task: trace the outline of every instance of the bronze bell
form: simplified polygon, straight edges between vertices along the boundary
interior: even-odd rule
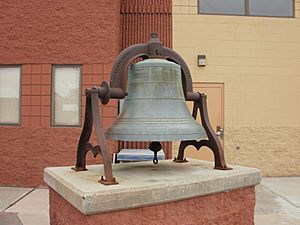
[[[109,127],[106,133],[106,137],[110,139],[126,141],[165,141],[188,140],[200,140],[207,139],[206,133],[203,127],[193,119],[187,107],[185,98],[183,92],[181,76],[181,70],[180,66],[172,62],[162,59],[149,59],[133,64],[128,71],[128,94],[124,101],[123,109],[116,121]]]

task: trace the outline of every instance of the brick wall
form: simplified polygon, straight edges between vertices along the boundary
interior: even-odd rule
[[[146,43],[149,39],[149,35],[153,32],[158,32],[160,39],[164,45],[170,48],[172,47],[172,0],[122,0],[121,3],[121,29],[122,35],[121,44],[122,48],[128,47],[133,44],[142,43]]]
[[[22,110],[21,127],[16,127],[0,126],[1,159],[0,170],[1,185],[34,186],[38,186],[42,185],[43,175],[43,169],[48,166],[75,165],[76,153],[77,145],[82,127],[74,128],[50,127],[51,101],[51,70],[52,68],[50,64],[23,64],[22,81]],[[111,64],[83,64],[82,69],[82,124],[84,120],[85,97],[84,92],[85,88],[99,84],[104,80],[108,80],[111,67]],[[112,100],[106,105],[100,107],[100,114],[102,118],[104,128],[107,128],[110,123],[114,120],[117,114],[117,104],[116,100]],[[117,143],[109,140],[109,147],[111,152],[117,151]],[[101,158],[94,159],[88,153],[88,163],[93,164],[101,162]],[[91,144],[98,144],[94,132],[91,139]]]
[[[51,93],[51,64],[27,64],[22,66],[22,87],[21,89],[22,93],[22,97],[21,104],[22,102],[21,122],[23,127],[50,127],[50,117]]]
[[[75,164],[76,147],[80,134],[81,128],[56,128],[50,127],[51,113],[51,70],[53,64],[77,64],[82,65],[82,94],[84,93],[85,88],[100,84],[104,80],[109,80],[109,75],[112,64],[120,50],[134,43],[147,42],[151,32],[158,32],[165,46],[172,47],[172,32],[171,1],[155,0],[123,1],[95,0],[82,1],[78,0],[54,1],[40,1],[36,0],[20,1],[15,0],[1,2],[0,13],[1,22],[0,31],[3,35],[0,36],[0,64],[22,64],[22,106],[21,127],[0,126],[1,159],[0,185],[38,186],[42,184],[42,172],[44,167],[48,166],[71,165]],[[108,105],[100,108],[100,113],[103,118],[103,125],[106,129],[117,116],[117,100],[111,100]],[[148,147],[148,143],[129,143],[130,147],[137,148]],[[171,153],[171,143],[162,144],[169,158]],[[117,151],[117,144],[109,141],[111,151]],[[82,95],[82,123],[84,115],[85,97]],[[91,140],[96,141],[93,135]],[[99,162],[99,160],[90,162]]]
[[[82,65],[82,123],[84,114],[85,100],[84,92],[85,88],[100,84],[104,80],[108,80],[112,64],[119,51],[120,7],[119,1],[98,0],[76,1],[40,1],[36,0],[20,1],[2,1],[0,9],[0,33],[0,64],[22,65],[22,103],[21,126],[0,126],[0,185],[35,186],[43,185],[43,169],[48,166],[75,165],[77,145],[82,128],[50,127],[51,111],[51,77],[53,64],[77,64]],[[105,129],[117,117],[117,100],[111,100],[108,105],[100,107],[100,113],[103,119],[103,125]],[[88,154],[88,163],[100,163],[101,159],[94,159]],[[117,151],[117,143],[109,142],[110,151]],[[92,135],[92,143],[96,144],[95,135]]]
[[[31,0],[24,1],[13,0],[9,1],[1,1],[0,13],[1,23],[0,30],[1,34],[0,39],[0,64],[46,63],[64,64],[103,63],[111,63],[116,55],[119,51],[119,31],[120,23],[119,19],[120,5],[119,1],[115,0],[88,0],[84,1],[78,0],[73,0],[57,1],[51,0],[47,1]]]
[[[98,86],[104,81],[109,81],[110,79],[110,74],[112,66],[112,63],[108,64],[84,64],[83,66],[82,73],[83,71],[82,78],[82,109],[86,108],[85,107],[85,97],[84,93],[85,89],[89,87]],[[111,99],[107,105],[101,105],[100,109],[99,109],[103,124],[104,129],[107,129],[110,124],[114,121],[118,112],[118,100],[116,99]],[[82,124],[84,121],[84,110],[82,110]]]
[[[52,81],[51,77],[52,71],[52,64],[24,64],[22,67],[22,114],[21,112],[22,117],[21,121],[23,127],[50,127],[51,105],[51,93]],[[82,88],[81,92],[82,102],[82,124],[84,120],[85,98],[84,92],[86,88],[99,85],[104,81],[109,81],[109,76],[112,64],[102,64],[99,63],[95,64],[82,64]],[[100,107],[100,111],[101,115],[104,120],[105,129],[117,115],[117,100],[113,99],[106,105]]]
[[[234,224],[239,225],[254,225],[255,192],[254,187],[249,187],[227,192],[204,196],[157,205],[106,213],[86,216],[82,214],[52,189],[50,187],[50,220],[52,225],[65,225],[69,224],[76,225],[82,224],[91,225],[95,224],[104,225],[108,224],[115,225],[140,225],[144,224],[151,225],[179,225],[183,224],[188,225],[198,225],[203,224],[208,225],[230,225]],[[58,205],[62,207],[57,208]]]

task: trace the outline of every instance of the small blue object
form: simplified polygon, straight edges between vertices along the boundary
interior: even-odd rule
[[[117,155],[117,160],[120,161],[152,161],[154,157],[154,153],[151,150],[147,149],[122,149]],[[162,150],[157,153],[157,159],[159,160],[163,160],[165,159],[165,155],[163,150]]]

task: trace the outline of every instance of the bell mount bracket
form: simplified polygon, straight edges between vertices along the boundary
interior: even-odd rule
[[[112,169],[112,158],[109,152],[104,133],[99,113],[99,100],[104,105],[108,103],[110,99],[123,99],[127,94],[125,84],[126,72],[130,63],[139,57],[143,59],[154,58],[159,58],[168,60],[180,65],[181,69],[182,83],[184,94],[186,101],[194,101],[193,116],[196,120],[198,108],[199,109],[202,123],[209,140],[202,140],[198,142],[194,140],[186,141],[181,141],[177,158],[174,159],[175,162],[187,162],[184,158],[184,150],[189,145],[195,146],[198,150],[203,146],[207,146],[213,151],[215,160],[215,169],[230,169],[225,165],[224,150],[218,138],[211,127],[209,120],[207,111],[206,96],[202,94],[193,92],[192,83],[192,79],[190,71],[184,59],[177,53],[171,49],[163,46],[158,37],[158,33],[152,33],[148,43],[132,45],[123,50],[118,56],[113,64],[110,76],[110,82],[104,81],[99,87],[87,88],[85,92],[86,97],[85,116],[83,128],[80,137],[77,148],[76,166],[71,169],[77,171],[86,171],[86,153],[91,150],[95,158],[98,154],[102,156],[104,168],[104,173],[99,182],[105,185],[119,184],[113,176]],[[94,146],[89,142],[92,130],[94,124],[96,135],[99,145]]]
[[[198,141],[194,140],[181,141],[179,147],[178,156],[172,161],[180,163],[188,162],[184,157],[184,151],[186,147],[190,145],[194,146],[198,151],[200,148],[205,146],[209,148],[213,151],[215,164],[214,169],[225,170],[230,170],[233,168],[228,167],[225,162],[224,151],[220,141],[213,129],[210,123],[208,115],[207,104],[207,96],[204,94],[198,92],[198,96],[199,96],[198,100],[194,101],[192,116],[196,121],[198,110],[200,113],[201,121],[204,128],[207,134],[208,140],[202,140]]]

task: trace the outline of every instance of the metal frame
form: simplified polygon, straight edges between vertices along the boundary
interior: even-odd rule
[[[212,127],[209,120],[207,108],[207,96],[204,94],[198,93],[199,95],[199,99],[194,101],[194,103],[192,115],[195,120],[196,120],[198,112],[198,110],[200,111],[201,121],[204,128],[207,134],[208,138],[208,140],[202,140],[198,141],[194,140],[185,141],[181,141],[179,148],[178,155],[174,160],[176,162],[182,163],[187,161],[184,157],[184,152],[186,147],[190,145],[194,146],[199,151],[201,147],[205,146],[209,148],[213,151],[215,163],[215,169],[226,170],[231,170],[231,168],[227,167],[226,163],[225,162],[224,151],[220,141],[217,136]]]
[[[82,121],[82,65],[78,64],[54,64],[56,65],[52,65],[51,78],[51,84],[52,82],[51,89],[51,127],[81,127]],[[55,79],[54,77],[55,69],[58,68],[71,68],[74,67],[78,67],[80,68],[79,87],[79,124],[77,125],[71,125],[55,124],[55,87],[54,83]]]
[[[22,122],[22,73],[23,75],[22,65],[20,64],[13,65],[5,64],[4,65],[0,65],[0,68],[18,68],[20,69],[19,78],[20,78],[19,81],[19,103],[18,122],[16,123],[1,123],[0,121],[0,126],[21,126]]]
[[[280,18],[295,18],[295,0],[293,0],[293,6],[292,4],[293,10],[293,14],[290,16],[281,16],[259,15],[249,15],[249,1],[252,1],[250,0],[243,0],[245,3],[245,9],[244,14],[231,14],[213,13],[206,13],[200,12],[200,6],[201,8],[200,0],[197,1],[198,5],[198,14],[205,15],[212,15],[229,16],[239,16],[256,17],[263,17]]]
[[[184,150],[186,146],[193,145],[199,149],[203,146],[210,147],[215,156],[215,169],[220,169],[225,170],[230,169],[225,165],[224,151],[222,146],[214,131],[211,127],[207,113],[206,96],[202,94],[193,92],[192,81],[191,74],[187,65],[181,56],[174,51],[163,46],[156,33],[152,33],[148,44],[138,44],[130,46],[121,52],[113,65],[110,77],[110,82],[104,81],[100,87],[94,87],[86,90],[86,103],[84,124],[77,149],[77,158],[76,165],[73,169],[76,171],[82,171],[86,170],[86,153],[91,150],[95,158],[98,154],[102,155],[105,176],[101,176],[100,183],[107,185],[117,184],[112,172],[112,158],[109,153],[105,139],[104,132],[101,126],[101,119],[99,113],[99,99],[103,105],[108,103],[110,98],[119,99],[123,99],[126,95],[125,78],[124,71],[127,71],[128,67],[132,61],[138,57],[145,59],[150,58],[162,58],[176,63],[181,66],[182,81],[183,89],[186,101],[194,101],[193,117],[196,119],[198,109],[200,110],[200,114],[203,126],[208,136],[208,140],[198,142],[194,140],[186,141],[181,141],[178,157],[173,161],[178,162],[187,162],[184,158]],[[89,143],[93,125],[95,129],[99,145],[94,146]],[[149,147],[154,153],[161,149],[161,144],[158,142],[152,142]],[[155,157],[153,163],[157,163]]]

